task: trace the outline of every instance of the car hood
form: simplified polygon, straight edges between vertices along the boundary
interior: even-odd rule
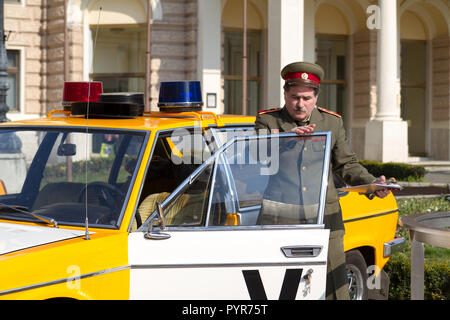
[[[50,243],[82,236],[86,233],[81,230],[73,230],[39,226],[25,225],[10,223],[0,223],[0,255],[15,251],[37,246]]]

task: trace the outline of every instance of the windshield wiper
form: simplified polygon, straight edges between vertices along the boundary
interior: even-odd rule
[[[27,215],[31,216],[44,222],[48,224],[52,224],[55,228],[58,228],[58,224],[57,221],[52,218],[51,218],[44,216],[28,211],[28,208],[22,206],[14,205],[14,206],[2,203],[0,203],[0,212],[2,208],[8,208],[13,210],[16,212],[23,213]]]

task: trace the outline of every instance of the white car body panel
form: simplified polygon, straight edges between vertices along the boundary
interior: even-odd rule
[[[215,231],[210,230],[188,231],[163,231],[172,237],[162,240],[150,240],[145,238],[143,232],[134,232],[129,235],[130,299],[251,299],[250,293],[258,289],[247,287],[244,271],[252,270],[253,276],[260,277],[263,288],[259,287],[259,294],[265,294],[269,300],[279,299],[287,269],[296,276],[300,276],[300,282],[284,284],[290,292],[296,292],[295,299],[325,299],[326,267],[329,230],[321,229],[303,229],[279,228],[275,230],[260,229],[250,230],[240,230],[231,228],[227,230]],[[280,247],[293,246],[323,246],[317,257],[287,258],[283,253]],[[311,272],[310,290],[305,276]]]
[[[0,223],[0,255],[27,248],[41,245],[77,237],[84,235],[85,231],[72,230],[40,226],[36,226],[10,223]]]

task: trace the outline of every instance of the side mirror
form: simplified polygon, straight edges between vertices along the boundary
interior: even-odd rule
[[[72,144],[68,143],[67,144],[63,144],[59,145],[57,152],[57,155],[60,156],[72,156],[76,155],[76,144]]]
[[[228,226],[236,226],[241,225],[241,215],[237,213],[228,213],[227,212],[225,225]]]
[[[156,204],[156,208],[157,216],[150,221],[149,222],[147,231],[144,235],[145,239],[156,240],[162,240],[170,238],[170,234],[159,232],[165,230],[165,228],[164,213],[162,208],[161,203],[157,202]],[[154,231],[153,229],[156,222],[157,223],[159,222],[160,226],[159,230]]]

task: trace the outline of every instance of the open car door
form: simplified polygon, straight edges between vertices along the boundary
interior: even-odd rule
[[[160,204],[153,201],[159,197],[151,194],[145,201],[153,212],[138,230],[129,234],[130,299],[321,299],[325,299],[326,268],[329,230],[324,229],[323,220],[329,168],[330,133],[315,133],[307,136],[288,134],[235,137],[224,144],[173,192]]]

